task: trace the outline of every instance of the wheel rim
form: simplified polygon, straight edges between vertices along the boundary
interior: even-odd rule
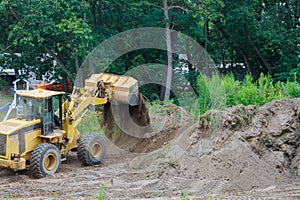
[[[92,145],[90,153],[91,153],[92,157],[97,158],[101,155],[102,151],[102,145],[98,142],[97,142]]]
[[[46,157],[44,163],[45,168],[49,171],[51,171],[55,169],[57,161],[56,156],[54,153],[48,153]]]

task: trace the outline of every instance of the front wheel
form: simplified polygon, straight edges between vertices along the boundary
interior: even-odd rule
[[[96,133],[88,133],[80,138],[78,145],[78,157],[81,162],[85,165],[94,165],[100,163],[104,156],[106,151],[105,143],[104,138],[100,135]]]
[[[45,176],[56,173],[58,170],[60,166],[61,160],[60,155],[58,149],[55,145],[47,143],[42,143],[37,146],[32,153],[30,160],[30,169],[33,173],[33,176],[37,178],[45,177]]]

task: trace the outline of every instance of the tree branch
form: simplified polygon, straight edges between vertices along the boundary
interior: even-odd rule
[[[158,8],[163,9],[163,8],[157,5],[150,3],[148,3],[148,5],[153,6]]]
[[[60,60],[51,50],[44,46],[43,46],[46,52],[49,53],[58,64],[68,76],[68,77],[72,78],[73,77],[71,73]]]
[[[267,68],[269,74],[272,75],[272,71],[270,66],[266,60],[261,54],[258,49],[254,44],[251,39],[250,35],[248,35],[248,40],[251,45],[254,49],[257,54]]]
[[[178,8],[176,9],[180,9],[186,12],[187,13],[188,13],[187,9],[184,8],[180,6],[169,6],[168,9],[169,10]]]
[[[12,45],[10,45],[5,48],[6,49],[1,50],[0,54],[1,52],[1,54],[7,50],[11,48]]]
[[[9,9],[13,16],[19,21],[20,21],[20,17],[18,15],[10,5],[9,8]]]

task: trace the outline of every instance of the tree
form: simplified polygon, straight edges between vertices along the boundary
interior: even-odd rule
[[[20,53],[23,65],[21,67],[23,71],[34,71],[37,73],[43,74],[47,71],[51,70],[53,64],[52,60],[55,60],[58,66],[56,70],[61,77],[72,79],[84,57],[91,48],[92,35],[90,26],[84,20],[82,14],[86,9],[80,0],[65,1],[61,0],[47,1],[48,0],[37,1],[33,0],[23,1],[11,0],[13,1],[1,1],[1,15],[10,20],[5,29],[6,41],[8,47],[6,51]],[[13,66],[13,62],[9,62],[9,67]]]
[[[256,80],[261,73],[270,74],[278,80],[286,80],[286,78],[292,78],[291,71],[293,72],[297,67],[299,51],[299,47],[296,34],[299,34],[299,14],[297,11],[297,1],[291,0],[283,2],[274,0],[260,1],[241,1],[229,0],[224,2],[224,6],[221,11],[223,16],[218,18],[215,22],[211,32],[210,43],[207,49],[212,50],[212,55],[217,62],[224,63],[231,63],[231,68],[221,70],[226,71],[232,71],[237,77],[242,78],[245,74],[245,69],[234,67],[234,63],[244,63],[246,67],[247,72],[251,74]],[[220,41],[218,44],[213,41]]]

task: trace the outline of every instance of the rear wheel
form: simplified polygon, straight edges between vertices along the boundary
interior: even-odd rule
[[[78,145],[78,157],[81,162],[85,165],[94,165],[100,163],[104,156],[106,151],[105,143],[104,138],[100,135],[96,133],[88,133],[80,138]]]
[[[46,143],[42,143],[37,146],[32,153],[30,160],[30,169],[33,173],[32,175],[37,178],[40,178],[57,172],[60,166],[61,160],[60,155],[58,149],[55,145]]]

